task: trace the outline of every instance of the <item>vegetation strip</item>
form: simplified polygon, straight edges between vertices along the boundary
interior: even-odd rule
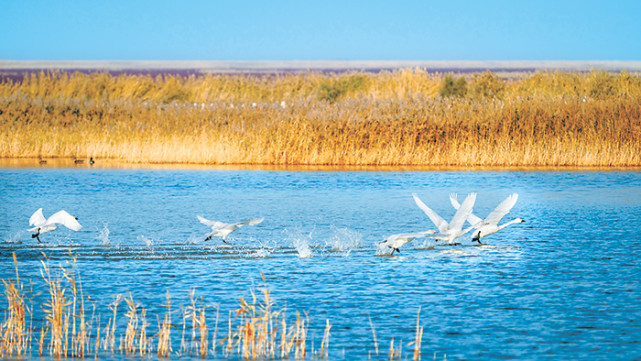
[[[420,69],[407,69],[390,72],[325,74],[307,73],[255,76],[248,75],[158,76],[91,74],[56,72],[32,74],[19,83],[7,80],[0,84],[0,158],[63,158],[109,160],[137,163],[250,164],[277,165],[432,166],[538,166],[621,167],[641,165],[641,76],[624,72],[616,74],[597,71],[587,73],[539,72],[512,79],[503,79],[490,72],[460,77],[430,74]]]
[[[129,357],[147,358],[155,354],[161,358],[173,356],[228,358],[250,360],[265,359],[326,360],[329,356],[330,333],[331,327],[330,321],[326,320],[319,349],[314,347],[314,336],[308,336],[310,322],[307,313],[295,312],[295,320],[288,316],[286,308],[276,309],[269,290],[265,287],[261,292],[262,298],[251,290],[251,303],[240,297],[238,309],[229,312],[226,333],[219,334],[219,315],[217,307],[201,303],[192,289],[190,296],[190,305],[180,307],[181,323],[172,323],[172,307],[170,295],[167,291],[164,315],[157,313],[156,331],[150,327],[148,308],[137,302],[130,293],[126,296],[118,295],[108,307],[109,315],[105,326],[101,325],[102,318],[94,300],[84,294],[79,274],[73,270],[74,258],[70,268],[60,267],[59,274],[53,275],[47,262],[42,261],[41,273],[47,286],[47,300],[39,305],[34,305],[34,290],[24,291],[24,282],[20,280],[15,252],[13,256],[16,273],[16,280],[2,280],[7,304],[0,327],[0,359],[28,358],[34,354],[32,342],[37,342],[37,353],[40,357],[48,355],[56,359],[69,358],[111,358],[117,354]],[[420,324],[420,307],[417,316],[413,354],[413,360],[420,360],[423,328]],[[390,344],[389,360],[401,359],[403,348],[395,349],[393,338]],[[212,332],[206,313],[216,307],[215,325]],[[44,313],[44,319],[33,321],[34,307],[40,307]],[[94,303],[91,311],[86,308],[85,301]],[[118,309],[124,299],[124,311]],[[370,319],[375,343],[376,336]],[[265,276],[261,271],[261,277],[265,283]]]

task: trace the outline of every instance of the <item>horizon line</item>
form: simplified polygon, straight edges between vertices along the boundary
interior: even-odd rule
[[[348,70],[370,70],[416,68],[424,68],[432,70],[498,69],[502,71],[520,71],[524,69],[541,70],[562,70],[585,71],[593,70],[641,72],[641,61],[631,60],[0,60],[0,70],[29,70],[48,69],[71,70],[156,70],[189,69],[205,71],[238,71],[311,70],[337,69]]]

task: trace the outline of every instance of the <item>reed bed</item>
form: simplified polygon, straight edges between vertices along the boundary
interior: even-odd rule
[[[428,73],[420,69],[406,69],[392,72],[332,74],[309,73],[262,76],[238,75],[205,75],[196,77],[90,74],[55,72],[34,74],[17,83],[6,81],[0,84],[0,158],[53,158],[106,159],[134,163],[195,163],[199,164],[433,166],[579,166],[621,167],[641,165],[641,76],[624,72],[617,74],[594,71],[586,73],[543,72],[524,75],[515,79],[503,79],[490,72],[459,77]]]
[[[190,304],[173,311],[169,291],[166,296],[167,302],[159,307],[165,310],[161,321],[159,312],[155,331],[147,318],[148,309],[134,299],[131,293],[126,296],[118,295],[108,306],[106,326],[101,329],[101,314],[96,312],[95,301],[92,313],[88,313],[84,303],[90,299],[83,294],[80,276],[75,269],[75,260],[67,267],[60,266],[57,272],[51,269],[47,262],[42,261],[41,272],[46,287],[45,300],[35,307],[41,308],[45,316],[36,322],[42,324],[33,326],[31,321],[33,305],[25,303],[26,296],[18,272],[18,264],[14,253],[14,261],[16,268],[16,280],[3,280],[7,304],[0,330],[0,359],[28,358],[32,356],[32,343],[37,343],[37,352],[40,357],[48,356],[56,359],[111,358],[117,355],[127,358],[149,358],[155,355],[162,359],[175,357],[258,360],[275,359],[316,360],[326,360],[330,358],[330,321],[326,319],[319,348],[314,348],[314,337],[309,335],[310,320],[308,314],[295,311],[295,317],[290,317],[285,308],[277,309],[267,287],[258,294],[251,290],[251,300],[240,299],[237,308],[229,313],[227,321],[227,331],[219,335],[219,315],[217,307],[205,303],[197,298],[194,290],[190,294]],[[420,360],[423,329],[417,315],[415,339],[410,345],[414,345],[412,360]],[[402,359],[402,340],[396,345],[392,338],[388,359]],[[217,309],[213,331],[210,327],[211,318],[207,317],[207,311]],[[181,316],[181,323],[172,323],[172,315],[179,312]],[[376,349],[378,356],[378,346],[374,327],[370,320]],[[119,307],[124,302],[124,309]]]

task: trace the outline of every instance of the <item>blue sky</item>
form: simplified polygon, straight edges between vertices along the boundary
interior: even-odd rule
[[[517,1],[346,1],[164,1],[122,0],[102,1],[82,0],[54,1],[4,0],[0,12],[0,59],[5,60],[641,60],[641,1]]]

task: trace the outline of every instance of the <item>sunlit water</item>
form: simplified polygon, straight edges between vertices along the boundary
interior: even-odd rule
[[[251,290],[269,289],[278,308],[309,313],[310,335],[319,346],[326,320],[331,321],[330,359],[384,359],[392,338],[403,343],[404,357],[410,357],[418,312],[423,329],[423,359],[511,359],[615,359],[630,360],[641,356],[641,173],[635,171],[591,172],[494,171],[410,172],[330,172],[166,170],[0,169],[0,279],[15,278],[12,253],[17,255],[21,280],[35,289],[34,327],[41,327],[41,305],[47,295],[41,274],[41,261],[46,259],[55,274],[59,265],[78,270],[84,293],[94,301],[104,326],[109,315],[108,306],[118,294],[130,294],[145,307],[153,330],[169,290],[176,309],[188,303],[192,288],[202,303],[218,307],[221,316],[238,307],[239,297],[251,298]],[[474,246],[467,235],[461,246],[435,246],[431,240],[419,239],[402,247],[399,256],[377,255],[377,244],[390,234],[428,230],[434,226],[412,201],[413,192],[448,221],[454,213],[447,195],[478,192],[475,213],[483,217],[512,192],[519,192],[519,200],[504,222],[519,216],[527,221],[483,239],[486,245]],[[41,206],[46,217],[63,208],[78,217],[84,227],[79,233],[62,228],[42,236],[40,244],[27,232],[29,216]],[[253,217],[265,217],[263,224],[243,227],[229,236],[227,246],[217,238],[203,242],[208,229],[195,216],[232,223]],[[380,355],[376,358],[372,327],[376,333]],[[214,326],[215,310],[208,321]]]

